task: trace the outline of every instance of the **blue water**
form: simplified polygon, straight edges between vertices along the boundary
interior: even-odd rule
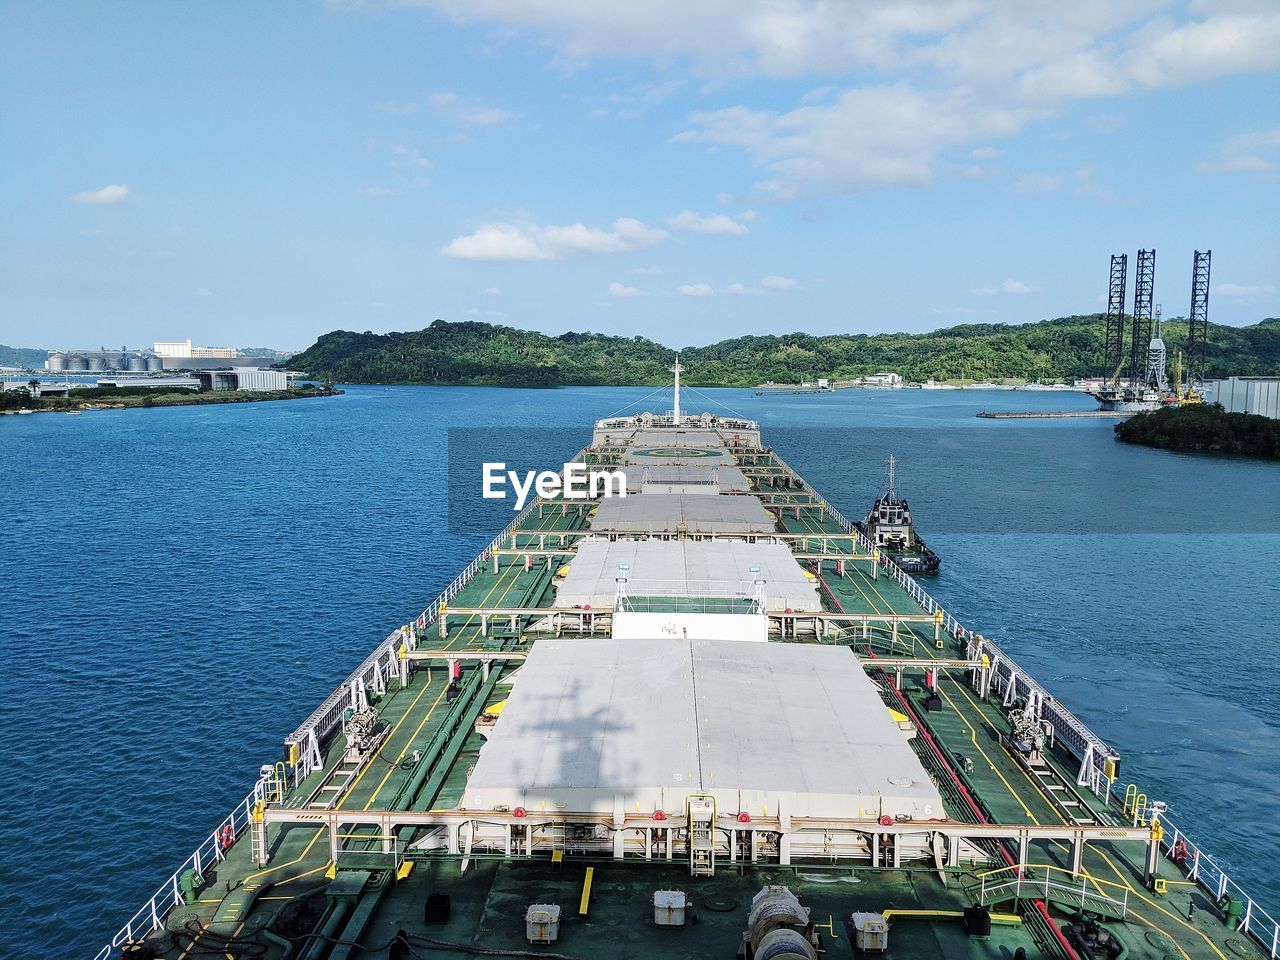
[[[0,954],[92,955],[251,784],[261,763],[279,757],[282,740],[391,627],[416,614],[495,533],[448,520],[445,451],[449,427],[490,427],[526,436],[536,426],[560,426],[566,455],[586,438],[585,425],[650,391],[623,389],[518,390],[354,387],[343,397],[290,402],[0,418],[0,760],[9,773],[0,797]],[[976,421],[976,410],[1087,408],[1079,395],[905,391],[755,399],[748,391],[705,391],[719,402],[762,421],[769,441],[851,518],[877,493],[887,446],[903,460],[902,483],[924,532],[945,560],[930,589],[970,627],[993,636],[1124,755],[1124,767],[1266,905],[1280,908],[1280,768],[1280,675],[1275,668],[1280,602],[1280,465],[1181,455],[1116,444],[1107,421]]]

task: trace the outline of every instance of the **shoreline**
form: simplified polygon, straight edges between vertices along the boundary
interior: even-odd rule
[[[0,416],[52,413],[74,414],[93,411],[282,401],[343,395],[345,391],[337,388],[291,389],[284,391],[236,391],[193,393],[174,393],[109,395],[91,398],[65,397],[35,398],[31,407],[0,410]]]

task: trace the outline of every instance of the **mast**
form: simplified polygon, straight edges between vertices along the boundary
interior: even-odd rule
[[[890,454],[887,460],[888,470],[888,500],[892,501],[896,499],[894,487],[895,485],[895,469],[896,461],[894,456]]]
[[[674,391],[673,426],[679,426],[681,421],[680,398],[680,375],[684,368],[681,365],[679,359],[679,353],[677,353],[676,360],[673,366],[668,369],[674,374]]]

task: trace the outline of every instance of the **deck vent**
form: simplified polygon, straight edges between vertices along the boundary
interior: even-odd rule
[[[686,919],[687,898],[685,892],[678,890],[656,890],[653,896],[654,919],[655,925],[667,927],[679,927],[684,926]]]
[[[531,904],[526,910],[526,937],[530,943],[551,944],[559,938],[561,915],[561,907],[556,904]]]
[[[878,913],[860,912],[851,915],[849,924],[852,928],[854,944],[860,952],[885,952],[888,948],[889,925],[884,916]]]

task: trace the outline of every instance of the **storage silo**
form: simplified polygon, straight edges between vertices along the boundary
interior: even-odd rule
[[[145,357],[145,367],[148,372],[162,372],[164,368],[162,359],[158,355],[150,354]]]
[[[96,353],[91,354],[87,358],[87,369],[91,372],[104,372],[106,369],[106,360],[105,355]]]
[[[51,372],[64,372],[67,368],[67,357],[62,351],[51,351],[45,365],[46,369]]]
[[[127,368],[129,372],[145,372],[147,368],[146,360],[139,354],[133,354],[128,357]]]
[[[66,370],[74,372],[85,372],[89,370],[89,364],[87,358],[81,354],[72,354],[66,357]]]

